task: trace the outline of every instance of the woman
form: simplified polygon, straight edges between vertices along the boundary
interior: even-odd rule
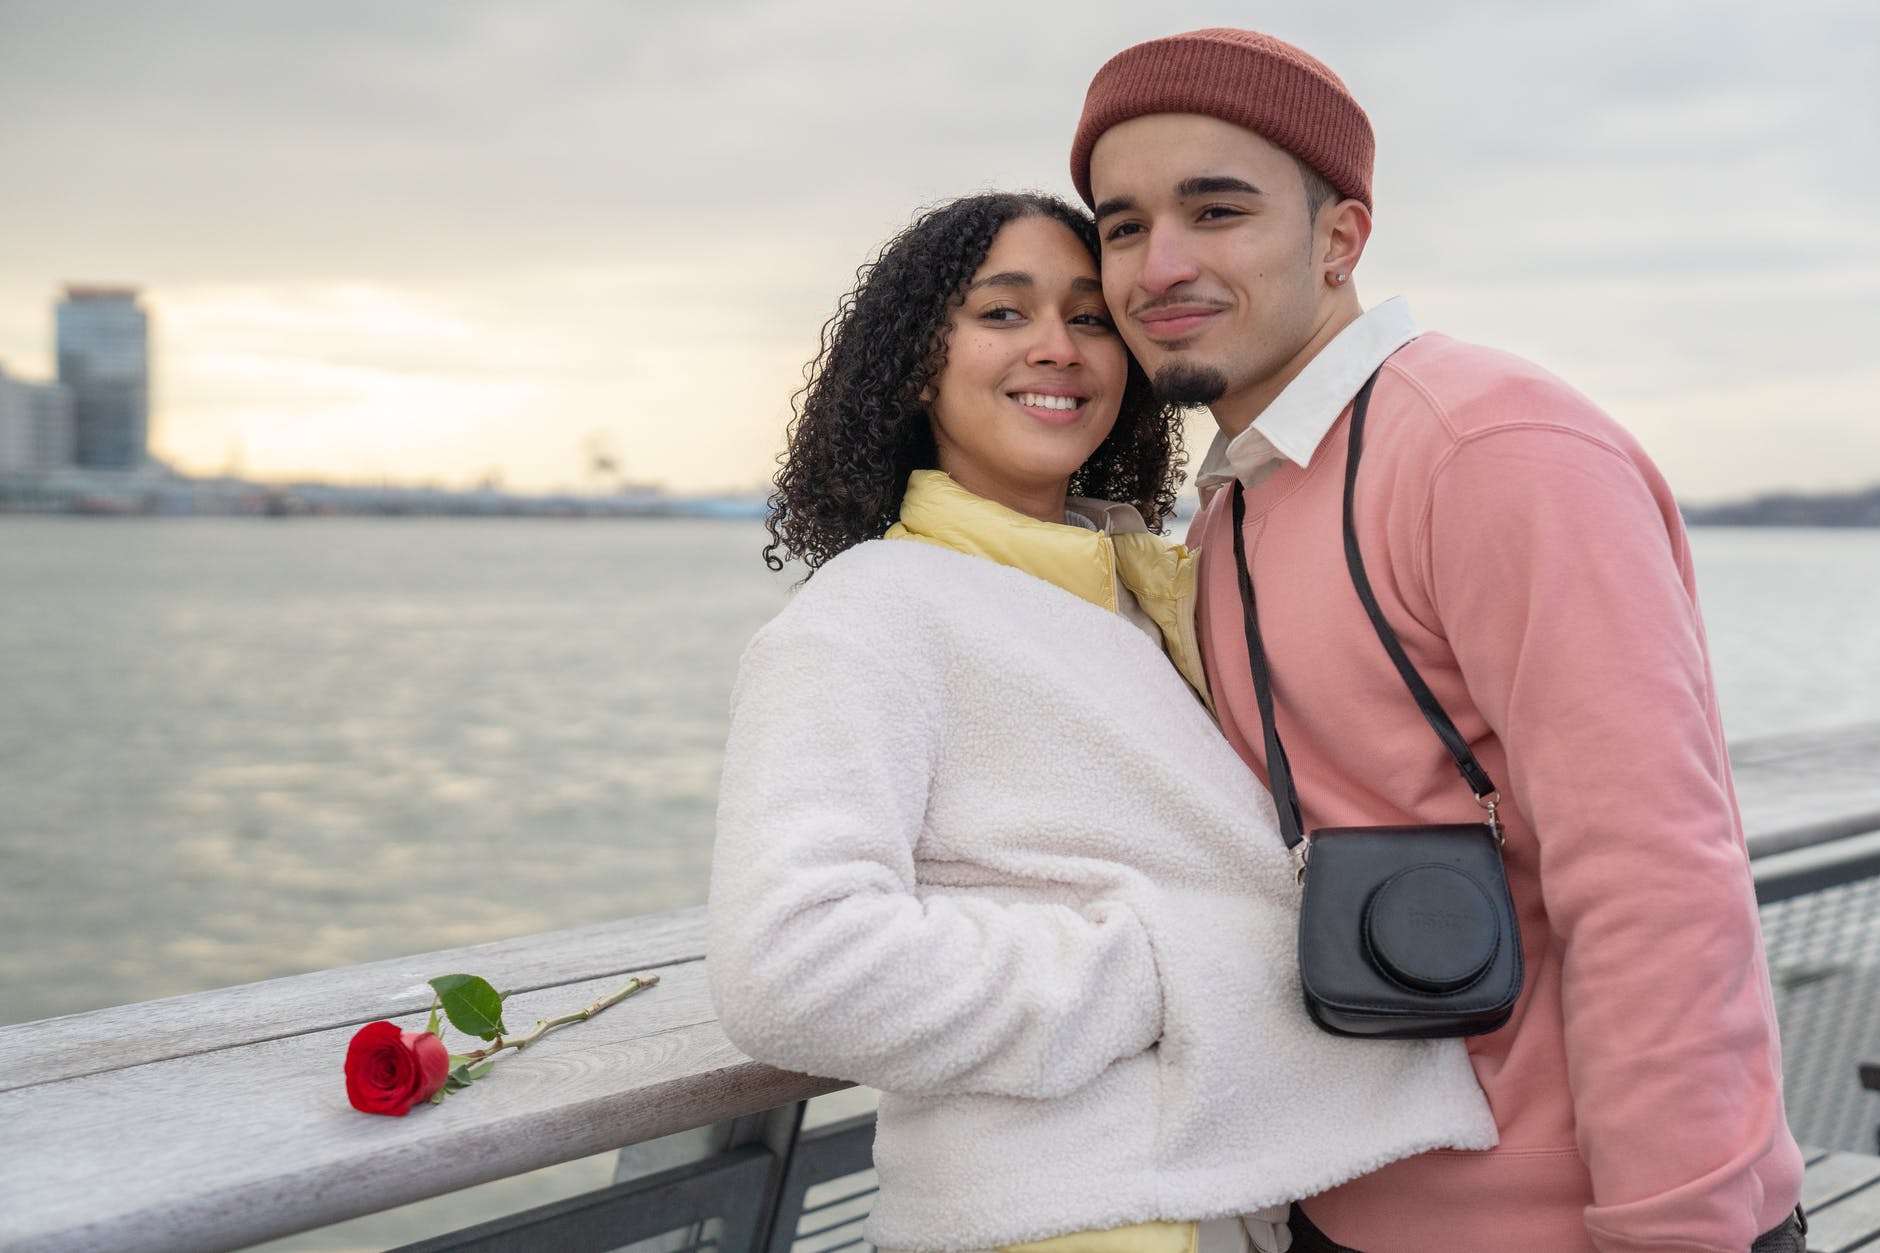
[[[1286,1247],[1279,1206],[1415,1151],[1490,1146],[1495,1132],[1460,1043],[1351,1041],[1321,1034],[1302,1011],[1295,967],[1296,886],[1268,797],[1209,720],[1191,625],[1191,556],[1148,530],[1168,515],[1176,479],[1172,414],[1154,406],[1101,301],[1092,224],[1064,203],[1038,196],[980,195],[932,210],[885,247],[826,330],[772,501],[771,546],[807,562],[814,577],[749,646],[734,695],[712,879],[710,959],[713,994],[727,1035],[758,1060],[881,1087],[875,1160],[882,1186],[867,1229],[874,1244],[904,1250],[1114,1250],[1119,1253]]]

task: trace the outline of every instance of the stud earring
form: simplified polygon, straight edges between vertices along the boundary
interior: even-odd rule
[[[1334,285],[1342,285],[1347,281],[1348,275],[1344,272],[1336,272],[1334,279]]]

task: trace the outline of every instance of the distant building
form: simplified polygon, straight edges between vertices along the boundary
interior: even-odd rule
[[[73,464],[75,435],[72,393],[59,383],[35,383],[11,377],[0,368],[0,471],[40,471],[64,468]]]
[[[56,335],[59,382],[71,391],[75,462],[82,467],[133,470],[144,465],[147,457],[149,376],[147,319],[135,288],[70,285],[56,310]]]

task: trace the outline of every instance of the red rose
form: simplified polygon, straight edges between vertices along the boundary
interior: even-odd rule
[[[381,1021],[365,1024],[350,1041],[345,1064],[346,1091],[353,1107],[362,1112],[403,1117],[415,1103],[428,1099],[444,1085],[450,1068],[449,1051],[440,1037],[427,1031],[404,1031],[391,1022]]]

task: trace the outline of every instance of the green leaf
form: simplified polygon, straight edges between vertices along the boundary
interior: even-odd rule
[[[502,1020],[501,998],[487,981],[473,975],[455,974],[429,980],[441,1001],[444,1012],[453,1026],[465,1034],[492,1041],[506,1030]]]
[[[430,1010],[429,1019],[425,1030],[429,1033],[441,1036],[439,1025],[440,1021],[440,1000],[434,996],[434,1001]]]
[[[496,1063],[496,1059],[492,1058],[468,1070],[466,1074],[468,1080],[476,1080],[485,1076]]]

